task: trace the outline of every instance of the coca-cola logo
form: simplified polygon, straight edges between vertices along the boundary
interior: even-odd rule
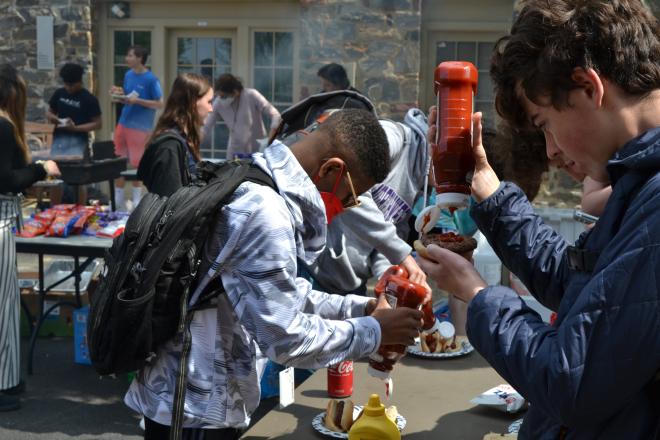
[[[336,369],[338,374],[347,374],[353,371],[353,362],[351,361],[345,361],[338,364]]]

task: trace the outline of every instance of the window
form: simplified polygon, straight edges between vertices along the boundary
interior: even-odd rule
[[[190,37],[176,37],[177,54],[176,59],[176,74],[190,72],[200,74],[206,77],[212,85],[219,76],[224,73],[231,73],[232,59],[232,37]],[[202,157],[209,159],[225,159],[226,151],[229,136],[229,131],[224,121],[218,119],[210,136],[203,140],[200,150]]]
[[[490,61],[494,47],[494,42],[439,41],[436,41],[436,65],[444,61],[448,61],[459,60],[472,62],[477,68],[479,76],[479,81],[475,98],[475,111],[481,111],[484,116],[484,127],[494,129],[495,123],[494,94],[493,87],[489,71],[490,65]]]
[[[113,85],[122,86],[125,74],[129,69],[125,62],[125,57],[128,51],[128,48],[134,45],[139,45],[146,48],[149,54],[151,54],[151,31],[120,30],[115,30],[114,35],[113,62]],[[114,122],[117,123],[123,106],[120,102],[114,106],[115,112]],[[146,66],[150,68],[150,57],[148,57]]]
[[[294,60],[294,39],[293,32],[264,32],[260,31],[254,33],[253,63],[253,73],[254,87],[270,102],[280,111],[284,110],[293,104]],[[266,125],[270,126],[270,121],[265,120]]]

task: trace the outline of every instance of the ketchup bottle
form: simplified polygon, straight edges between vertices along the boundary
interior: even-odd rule
[[[470,187],[467,176],[472,173],[475,165],[472,150],[472,124],[473,98],[477,91],[478,75],[477,70],[473,64],[468,62],[448,61],[437,66],[434,73],[434,92],[437,98],[437,118],[436,122],[438,129],[435,141],[432,145],[432,158],[437,195],[436,204],[442,207],[454,208],[467,206]]]
[[[387,284],[392,277],[400,277],[408,280],[409,275],[406,269],[397,265],[393,265],[388,268],[379,279],[374,288],[375,295],[378,299],[381,294],[385,292]],[[424,322],[423,326],[423,330],[431,333],[437,329],[436,317],[433,311],[432,303],[430,300],[420,308],[424,315],[423,318]],[[409,281],[410,285],[415,286],[414,288],[426,295],[426,289],[420,285]]]
[[[383,282],[385,286],[383,291],[375,290],[377,296],[385,294],[391,297],[395,304],[391,304],[393,308],[406,307],[420,309],[424,312],[424,329],[436,328],[437,324],[430,301],[423,305],[428,293],[424,286],[411,282],[406,278],[394,273],[407,274],[404,268],[402,273],[397,266],[392,266],[381,278],[376,286],[381,285],[381,279],[386,278]],[[377,353],[369,358],[368,373],[372,376],[387,381],[388,385],[387,395],[389,395],[391,388],[390,372],[395,364],[405,355],[406,345],[381,345]]]

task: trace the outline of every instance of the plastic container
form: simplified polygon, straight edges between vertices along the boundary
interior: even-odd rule
[[[432,145],[432,158],[437,196],[435,204],[441,207],[456,208],[467,206],[470,192],[469,177],[474,170],[474,159],[472,153],[472,120],[473,100],[477,90],[478,76],[477,69],[472,63],[457,61],[447,61],[437,66],[434,73],[434,90],[438,112],[436,122],[438,129],[436,140]]]
[[[46,288],[52,285],[58,281],[70,275],[75,270],[75,264],[73,260],[53,260],[44,273],[44,283]],[[95,259],[90,263],[80,275],[79,289],[80,293],[86,291],[92,278],[101,270],[101,264],[99,260]],[[70,293],[75,293],[75,280],[73,276],[53,288],[54,291]],[[38,281],[34,285],[33,290],[39,293],[40,286]]]
[[[473,236],[477,241],[477,248],[474,250],[473,255],[474,266],[488,285],[497,285],[501,284],[501,278],[502,266],[501,262],[483,234],[478,232]]]
[[[381,403],[378,394],[372,394],[367,405],[365,405],[362,416],[354,423],[348,433],[348,440],[401,440],[401,434],[394,422],[385,415],[385,406]]]

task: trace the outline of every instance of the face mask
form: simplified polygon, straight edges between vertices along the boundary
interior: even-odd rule
[[[220,103],[224,105],[229,105],[233,103],[234,99],[234,97],[233,96],[229,96],[224,98],[220,97],[219,99]]]
[[[328,225],[330,225],[333,218],[337,215],[341,214],[344,210],[343,203],[335,194],[341,180],[343,173],[343,166],[335,181],[332,192],[319,191],[324,204],[327,220]],[[317,183],[320,178],[318,175],[314,180],[314,183]]]

